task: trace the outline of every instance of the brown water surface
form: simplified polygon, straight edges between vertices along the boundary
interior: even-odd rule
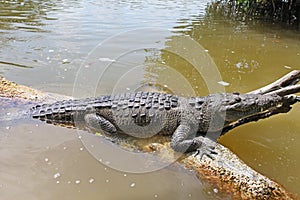
[[[293,69],[300,69],[300,38],[299,33],[261,22],[243,22],[230,20],[205,10],[208,1],[138,1],[74,1],[0,1],[0,74],[13,81],[46,91],[78,97],[94,96],[103,94],[141,90],[157,90],[166,91],[185,96],[196,95],[205,95],[216,92],[247,92],[270,83]],[[191,174],[187,173],[179,167],[172,165],[162,169],[145,173],[130,173],[113,169],[108,162],[100,162],[92,156],[82,143],[76,130],[53,126],[26,119],[0,121],[0,191],[1,199],[158,199],[199,199],[222,198],[213,193],[213,188],[207,188]],[[300,126],[298,122],[300,114],[300,105],[295,105],[291,112],[237,128],[222,137],[220,141],[236,153],[248,164],[258,171],[279,182],[290,191],[300,195],[299,153],[300,149]],[[28,109],[29,105],[9,108],[1,109],[1,115],[7,118],[16,119],[20,110]],[[115,151],[105,151],[103,154],[118,158]]]

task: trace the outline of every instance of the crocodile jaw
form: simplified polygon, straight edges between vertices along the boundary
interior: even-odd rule
[[[247,94],[243,94],[229,93],[231,94],[226,94],[225,98],[222,102],[222,104],[220,108],[220,114],[224,116],[224,118],[227,123],[231,123],[241,119],[244,118],[254,115],[272,110],[282,105],[284,98],[280,96],[276,95],[267,95]]]

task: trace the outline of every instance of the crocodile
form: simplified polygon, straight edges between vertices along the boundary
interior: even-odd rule
[[[115,137],[119,134],[129,135],[138,138],[147,138],[158,134],[171,136],[170,146],[177,152],[188,152],[197,150],[202,146],[209,143],[205,140],[210,140],[204,136],[208,133],[222,133],[222,130],[238,120],[269,111],[274,110],[283,105],[290,105],[300,100],[298,96],[290,95],[280,96],[276,94],[241,94],[236,92],[232,93],[225,93],[211,94],[207,96],[190,97],[188,98],[169,94],[153,92],[137,92],[133,93],[116,94],[90,98],[58,101],[51,104],[40,104],[35,106],[30,109],[30,114],[32,118],[38,119],[48,123],[87,129],[91,131],[102,132],[110,136]],[[209,146],[210,154],[214,151]]]
[[[219,143],[215,143],[214,151],[218,153],[211,160],[209,156],[201,159],[201,155],[197,155],[193,152],[177,160],[186,170],[194,172],[200,180],[208,183],[220,194],[227,194],[234,199],[298,199],[279,184],[254,170],[248,166],[230,150]],[[71,113],[70,107],[75,103],[72,101],[61,101],[51,106],[48,104],[42,105],[43,102],[53,102],[64,99],[70,99],[70,97],[46,93],[29,88],[25,86],[19,85],[0,77],[0,96],[1,106],[10,108],[12,106],[20,106],[20,112],[15,115],[6,115],[0,116],[0,120],[9,121],[11,120],[29,118],[28,113],[32,116],[37,115],[42,106],[45,111],[47,111],[46,107],[61,109],[61,113],[64,109]],[[223,128],[222,133],[226,132],[240,125],[261,119],[269,117],[276,114],[289,112],[294,101],[299,101],[299,97],[288,99],[286,95],[294,94],[300,92],[300,84],[296,85],[300,78],[300,70],[294,70],[283,77],[268,85],[250,92],[250,94],[258,94],[263,95],[275,93],[281,96],[286,96],[281,107],[279,104],[277,108],[272,107],[269,111],[266,110],[259,113],[244,118]],[[169,153],[169,145],[165,146],[166,142],[162,146],[158,145],[150,146],[150,148],[143,149],[144,152],[151,152],[155,151],[159,156],[161,152],[165,158],[166,146]],[[61,119],[57,116],[55,120],[48,119],[49,123],[58,124],[62,121],[66,124],[72,125],[73,128],[77,128],[75,122],[70,120],[68,121]],[[29,112],[28,109],[23,110],[25,102],[27,106],[32,107],[32,105],[40,103],[41,105],[35,107]],[[56,108],[61,104],[66,104],[65,108]],[[72,116],[76,116],[79,111],[74,110]],[[40,116],[43,121],[47,120],[46,116]],[[176,160],[178,156],[170,152],[174,157]],[[57,109],[52,115],[58,115]],[[190,105],[193,107],[194,97]],[[83,100],[81,100],[82,104],[81,106],[85,106]],[[79,105],[79,100],[75,100]],[[85,124],[84,117],[82,123]]]

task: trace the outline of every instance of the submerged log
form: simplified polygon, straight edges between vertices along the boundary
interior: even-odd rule
[[[217,153],[212,159],[204,155],[201,159],[199,155],[192,153],[183,156],[177,162],[189,171],[193,171],[201,181],[208,183],[217,193],[231,196],[232,199],[296,199],[293,195],[288,192],[284,187],[265,176],[257,172],[247,165],[232,152],[227,148],[220,144],[215,144],[215,150]],[[16,98],[25,100],[42,102],[45,101],[62,99],[63,96],[59,95],[45,93],[28,87],[19,85],[0,77],[0,97],[11,98]],[[261,94],[275,93],[282,96],[300,92],[300,86],[295,84],[300,80],[300,71],[294,71],[269,85],[248,93]],[[225,130],[223,131],[224,133],[236,127],[249,122],[254,121],[268,117],[272,115],[289,111],[292,105],[282,105],[281,107],[275,110],[263,113],[240,120],[233,124]],[[151,152],[155,151],[157,155],[162,155],[166,153],[166,149],[170,152],[172,152],[168,142],[164,143],[160,146],[156,145],[148,145],[136,143],[131,146],[142,145],[136,148],[142,149],[147,152]],[[169,158],[173,160],[174,156],[173,153],[169,153]]]

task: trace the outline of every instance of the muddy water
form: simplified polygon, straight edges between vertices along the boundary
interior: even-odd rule
[[[203,1],[170,1],[70,1],[66,3],[58,1],[0,1],[0,74],[13,81],[47,91],[78,97],[83,97],[118,92],[142,90],[157,90],[166,91],[185,96],[200,95],[223,91],[235,91],[246,92],[255,89],[273,81],[293,69],[300,69],[300,42],[299,33],[288,31],[274,25],[252,22],[246,23],[227,19],[205,11],[207,2]],[[191,175],[173,165],[157,170],[145,173],[129,173],[111,168],[110,162],[99,162],[82,143],[77,130],[53,126],[25,119],[0,122],[0,187],[1,199],[81,199],[202,199],[211,197],[213,190],[205,186]],[[300,113],[300,106],[296,105],[289,114],[283,114],[255,123],[251,123],[238,128],[223,136],[220,141],[235,152],[247,163],[258,171],[276,180],[292,192],[299,194],[300,182],[299,162],[300,128],[298,121]],[[15,113],[30,105],[2,109],[0,114]],[[118,158],[115,151],[105,150],[103,154]],[[125,159],[124,165],[133,166],[130,162]],[[112,145],[103,141],[107,146]]]

